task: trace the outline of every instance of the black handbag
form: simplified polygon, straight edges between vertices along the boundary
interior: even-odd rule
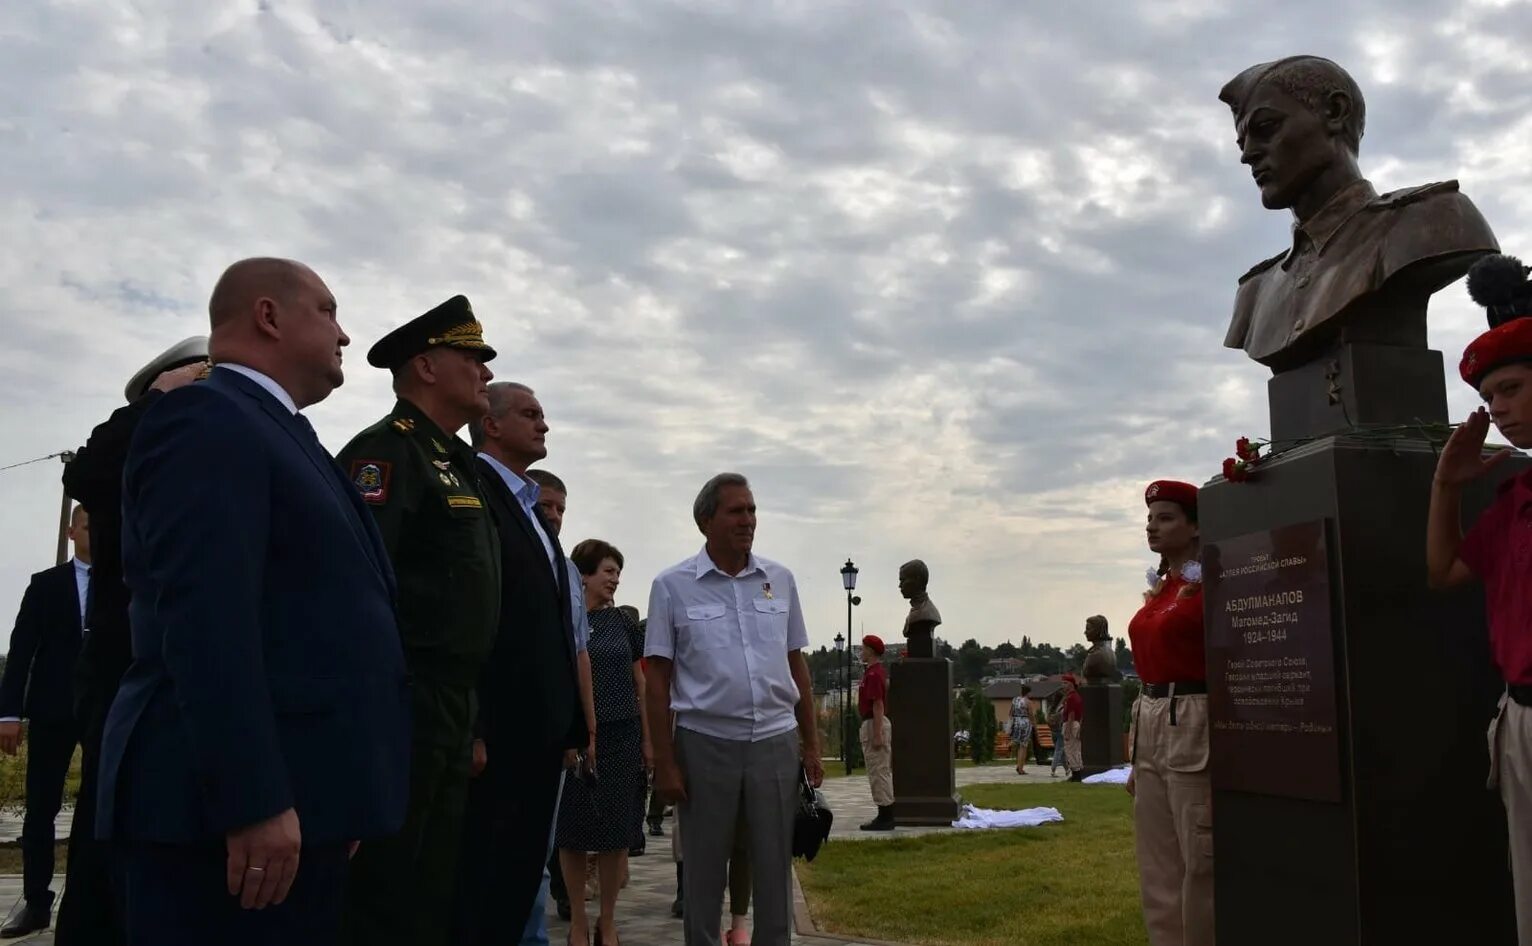
[[[793,838],[793,855],[811,862],[829,837],[833,823],[833,814],[820,790],[814,788],[810,782],[805,769],[800,767],[799,801],[794,819]]]

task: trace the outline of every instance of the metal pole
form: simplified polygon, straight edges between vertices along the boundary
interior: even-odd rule
[[[56,551],[56,564],[60,565],[68,561],[68,532],[70,525],[72,506],[71,499],[66,489],[63,493]],[[74,453],[67,451],[61,454],[61,460],[66,465],[74,459]]]
[[[846,773],[849,777],[852,773],[852,764],[849,752],[849,726],[846,720],[850,714],[851,673],[852,627],[852,592],[847,589],[847,630],[845,676],[845,684],[847,699],[847,705],[843,715],[842,725],[843,729],[844,755],[846,763]]]

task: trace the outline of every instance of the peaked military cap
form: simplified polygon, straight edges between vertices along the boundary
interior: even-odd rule
[[[434,347],[450,347],[475,351],[483,363],[496,357],[496,351],[484,342],[482,327],[475,317],[468,299],[462,295],[457,295],[389,333],[372,346],[368,353],[368,363],[375,367],[393,370],[403,365],[410,359]]]
[[[144,395],[157,378],[164,372],[208,360],[208,338],[204,336],[193,336],[182,340],[159,354],[135,373],[128,382],[124,391],[126,400],[131,403]]]

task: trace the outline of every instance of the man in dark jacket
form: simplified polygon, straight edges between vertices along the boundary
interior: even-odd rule
[[[15,756],[22,738],[22,718],[27,720],[26,808],[21,841],[24,877],[24,902],[0,929],[0,936],[15,937],[48,927],[54,895],[50,888],[54,869],[55,820],[61,807],[64,783],[78,737],[71,696],[71,674],[80,647],[91,560],[86,511],[78,506],[74,508],[68,533],[76,551],[72,560],[33,575],[21,603],[0,688],[0,751]]]

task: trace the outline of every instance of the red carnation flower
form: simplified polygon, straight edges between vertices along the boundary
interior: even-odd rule
[[[1237,440],[1236,447],[1236,452],[1239,459],[1246,461],[1254,461],[1258,459],[1259,455],[1259,446],[1253,446],[1248,438],[1242,437]]]
[[[1249,469],[1246,463],[1233,457],[1229,457],[1223,461],[1223,477],[1230,482],[1243,482],[1249,479]]]

